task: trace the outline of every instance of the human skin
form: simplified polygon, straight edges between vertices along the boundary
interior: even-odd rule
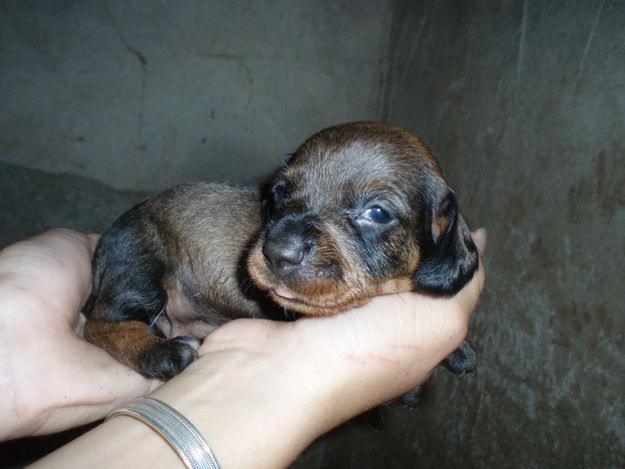
[[[90,289],[90,259],[96,238],[58,229],[10,247],[0,253],[0,391],[10,397],[0,404],[0,434],[2,439],[49,433],[103,418],[114,408],[136,396],[149,393],[173,406],[190,419],[205,437],[223,467],[278,467],[288,465],[303,449],[323,433],[367,409],[403,394],[426,380],[435,366],[462,342],[485,280],[483,267],[457,296],[442,299],[411,293],[374,298],[369,304],[334,317],[301,319],[291,324],[252,319],[235,320],[211,333],[200,347],[200,357],[178,376],[159,387],[159,382],[142,378],[95,347],[82,341],[73,330],[76,314]],[[170,447],[147,426],[129,417],[115,417],[44,459],[41,463],[66,467],[92,465],[107,467],[136,466],[169,466],[181,463]],[[483,231],[473,234],[481,253],[486,243]]]
[[[158,386],[159,382],[147,380],[117,362],[104,352],[80,339],[73,329],[78,313],[90,290],[91,278],[90,259],[98,238],[66,230],[52,230],[36,237],[11,245],[0,252],[0,396],[0,440],[52,433],[97,420],[129,399],[149,392]]]

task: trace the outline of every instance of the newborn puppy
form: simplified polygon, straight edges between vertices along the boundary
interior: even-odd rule
[[[146,377],[169,378],[180,372],[194,359],[199,340],[224,322],[241,317],[270,317],[276,309],[308,315],[331,315],[364,304],[373,296],[414,290],[435,295],[453,295],[471,279],[478,266],[478,254],[465,221],[459,214],[456,197],[445,181],[439,165],[425,144],[409,131],[381,123],[356,122],[322,130],[307,140],[277,173],[269,190],[262,196],[256,189],[204,183],[176,187],[143,202],[120,217],[101,237],[93,259],[93,291],[82,312],[86,315],[85,338]],[[442,363],[452,372],[460,375],[474,370],[477,355],[467,341]]]

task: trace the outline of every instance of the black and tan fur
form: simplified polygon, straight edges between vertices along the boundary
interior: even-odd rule
[[[168,378],[178,373],[193,360],[198,341],[224,322],[241,317],[268,317],[281,308],[304,315],[330,315],[363,304],[376,295],[414,290],[440,295],[453,295],[472,278],[478,264],[478,255],[465,222],[459,214],[455,195],[444,180],[441,169],[425,144],[410,132],[382,123],[349,123],[324,130],[307,140],[276,175],[266,194],[254,189],[204,183],[173,188],[145,201],[121,216],[101,238],[93,261],[94,287],[84,311],[87,317],[85,337],[145,376]],[[477,355],[467,341],[442,364],[458,375],[474,369]]]

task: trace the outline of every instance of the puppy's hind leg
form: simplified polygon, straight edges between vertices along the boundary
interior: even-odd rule
[[[103,349],[116,359],[143,375],[150,378],[169,379],[184,369],[197,356],[196,352],[200,342],[190,337],[177,337],[170,339],[158,337],[154,324],[159,315],[163,313],[167,301],[165,291],[159,285],[158,278],[151,281],[144,276],[140,285],[129,276],[124,281],[106,282],[112,287],[100,289],[98,298],[94,302],[93,309],[88,312],[84,332],[85,339]]]
[[[163,284],[166,269],[155,253],[154,242],[147,241],[142,231],[122,217],[101,239],[94,257],[94,283],[92,293],[83,310],[87,319],[84,330],[85,339],[103,349],[113,357],[146,377],[168,379],[182,371],[196,356],[199,341],[189,337],[176,337],[168,339],[157,336],[158,332],[154,326],[159,315],[164,313],[167,297]]]
[[[197,355],[196,351],[199,346],[199,341],[190,337],[176,337],[172,339],[163,339],[154,335],[148,325],[140,321],[107,322],[102,320],[92,319],[86,321],[84,335],[87,340],[103,349],[119,361],[125,364],[146,377],[164,379],[168,379],[176,375],[192,362]]]

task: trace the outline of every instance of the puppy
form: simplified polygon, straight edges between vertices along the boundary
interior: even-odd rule
[[[93,259],[93,290],[82,312],[86,315],[85,338],[144,376],[168,379],[181,371],[194,359],[199,340],[226,321],[244,317],[270,317],[277,311],[286,310],[305,315],[331,315],[364,304],[373,296],[414,290],[435,295],[453,295],[471,279],[478,265],[478,254],[465,221],[459,214],[456,197],[445,181],[441,169],[427,146],[411,132],[382,123],[356,122],[325,129],[308,139],[278,172],[267,191],[207,183],[179,186],[146,200],[121,216],[101,237]],[[476,367],[476,353],[467,341],[442,363],[455,374],[469,373]]]

